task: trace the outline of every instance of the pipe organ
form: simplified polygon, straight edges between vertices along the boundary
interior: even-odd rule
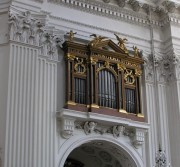
[[[137,47],[132,47],[137,50],[132,51],[128,51],[125,46],[125,39],[124,41],[118,38],[119,42],[120,43],[116,44],[112,41],[100,36],[96,36],[94,33],[94,39],[87,44],[78,43],[73,41],[72,39],[67,41],[63,44],[63,49],[65,53],[66,65],[66,74],[67,78],[66,83],[66,102],[67,102],[65,107],[70,109],[87,112],[93,112],[128,118],[140,121],[144,121],[141,109],[141,93],[140,88],[142,68],[143,61],[140,57],[138,52]]]

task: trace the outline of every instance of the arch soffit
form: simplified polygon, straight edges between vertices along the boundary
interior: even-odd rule
[[[127,145],[125,142],[116,140],[116,139],[109,137],[103,137],[102,139],[102,136],[88,136],[82,137],[82,136],[80,137],[72,137],[62,145],[60,153],[57,157],[58,167],[63,167],[64,164],[67,158],[72,151],[83,144],[85,144],[89,142],[96,141],[102,141],[109,142],[109,143],[114,145],[121,150],[126,153],[134,164],[135,165],[139,167],[139,166],[143,166],[143,162],[140,156],[134,149],[131,145]],[[63,150],[65,151],[62,151]]]

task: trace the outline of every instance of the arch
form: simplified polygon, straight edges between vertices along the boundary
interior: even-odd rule
[[[109,67],[110,68],[106,67],[102,66],[103,67],[99,67],[97,70],[97,76],[99,72],[103,70],[107,70],[113,74],[117,82],[117,77],[118,75],[115,70]]]
[[[59,155],[58,153],[57,159],[57,163],[58,161],[57,167],[63,167],[64,164],[67,158],[72,151],[76,148],[82,145],[83,144],[94,141],[105,141],[111,144],[113,144],[118,148],[127,154],[133,163],[134,165],[132,166],[141,167],[143,166],[143,162],[141,158],[137,152],[136,152],[132,146],[120,140],[116,140],[116,139],[110,137],[100,136],[87,136],[79,137],[76,136],[72,137],[64,143],[60,149],[61,151]],[[64,152],[62,151],[63,149],[64,151]]]

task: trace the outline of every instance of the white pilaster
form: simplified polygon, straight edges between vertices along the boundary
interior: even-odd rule
[[[180,83],[178,80],[176,83],[176,81],[169,84],[169,88],[167,92],[168,92],[168,112],[169,128],[169,132],[171,148],[170,147],[171,159],[171,165],[174,166],[178,166],[179,164],[180,146],[179,139],[180,141],[180,133],[179,129],[180,127],[179,121],[180,123],[180,112],[179,114],[180,108],[180,88]]]

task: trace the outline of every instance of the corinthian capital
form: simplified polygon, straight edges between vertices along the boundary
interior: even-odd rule
[[[143,54],[144,63],[144,67],[145,81],[148,82],[154,82],[154,69],[153,64],[154,66],[153,58],[152,54]]]
[[[64,40],[64,34],[53,27],[46,25],[46,15],[31,14],[28,10],[27,12],[16,13],[10,10],[9,15],[9,39],[14,42],[18,42],[27,44],[27,45],[39,47],[39,55],[48,57],[48,59],[54,60],[58,60],[58,48],[60,47]]]

